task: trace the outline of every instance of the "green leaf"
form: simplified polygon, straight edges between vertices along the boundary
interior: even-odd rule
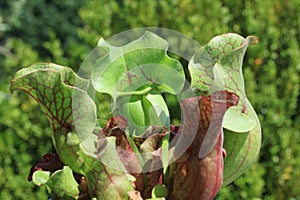
[[[261,144],[261,133],[260,124],[256,114],[246,96],[245,91],[244,81],[242,73],[242,63],[245,52],[248,46],[257,42],[255,37],[251,36],[244,38],[236,34],[228,33],[214,38],[204,47],[197,52],[189,63],[189,68],[192,80],[191,85],[201,91],[208,91],[211,93],[218,91],[227,90],[236,93],[240,98],[239,104],[235,107],[233,107],[227,111],[224,117],[223,126],[225,129],[225,136],[224,147],[227,152],[227,157],[225,157],[224,178],[224,185],[227,185],[244,172],[257,159]]]
[[[223,126],[224,128],[234,132],[238,132],[243,133],[248,132],[255,128],[256,124],[256,122],[254,119],[247,115],[243,113],[237,112],[238,111],[234,108],[231,112],[231,108],[229,108],[226,113],[223,120]]]
[[[152,190],[151,197],[154,198],[164,198],[162,197],[166,198],[168,195],[168,190],[166,186],[162,184],[157,184]]]
[[[168,108],[164,99],[160,93],[160,92],[154,90],[152,91],[145,96],[146,100],[151,104],[149,108],[148,107],[150,118],[151,119],[156,119],[156,121],[151,121],[151,125],[157,125],[166,126],[169,130],[170,126],[170,116]]]
[[[180,62],[174,59],[171,59],[166,53],[168,46],[167,41],[150,32],[145,32],[145,34],[140,38],[126,45],[119,47],[112,46],[102,39],[100,40],[98,45],[108,51],[107,55],[99,59],[92,73],[91,78],[93,85],[98,92],[102,92],[110,94],[113,98],[116,86],[120,86],[118,90],[123,91],[129,84],[131,91],[134,91],[134,86],[141,86],[140,83],[147,84],[160,84],[162,85],[161,89],[172,94],[177,93],[181,90],[184,84],[184,72]],[[175,71],[175,78],[181,77],[181,80],[174,81],[174,76],[165,76],[166,72]]]
[[[34,184],[40,186],[45,185],[45,183],[49,180],[51,172],[47,171],[38,170],[34,172],[32,178],[32,182],[33,180]]]
[[[73,112],[72,109],[76,110],[76,113],[81,113],[81,119],[76,121],[85,126],[77,126],[78,129],[84,129],[79,132],[90,132],[94,129],[96,122],[96,108],[94,103],[87,93],[78,88],[74,88],[75,81],[87,84],[88,81],[81,79],[69,68],[50,63],[40,63],[18,71],[11,83],[11,91],[17,90],[21,90],[25,92],[38,102],[43,113],[45,113],[49,120],[54,130],[64,127],[73,126],[72,117]],[[73,94],[79,96],[73,98]],[[71,101],[75,98],[75,102]],[[74,104],[72,108],[72,103]]]
[[[167,92],[173,94],[178,94],[183,88],[185,81],[184,71],[179,61],[171,58],[166,53],[168,46],[167,41],[150,32],[146,32],[142,37],[126,45],[119,47],[112,46],[102,39],[99,42],[99,46],[107,50],[107,55],[99,59],[96,64],[91,76],[92,83],[96,91],[106,93],[112,96],[113,100],[112,108],[115,114],[123,115],[128,121],[130,129],[136,129],[136,133],[143,133],[146,127],[150,125],[166,125],[168,128],[170,122],[168,109],[160,93]],[[167,75],[172,73],[172,77]]]
[[[75,179],[74,179],[72,171],[69,167],[65,166],[62,170],[59,170],[53,173],[49,179],[46,183],[46,184],[50,189],[50,195],[51,195],[53,199],[78,199],[80,191],[79,190],[79,186]]]
[[[148,126],[153,125],[170,127],[170,116],[168,108],[161,94],[157,90],[152,90],[146,95],[139,97],[133,96],[135,97],[121,97],[118,102],[120,108],[114,111],[114,115],[121,115],[125,117],[128,121],[128,127],[131,131],[135,130],[136,134],[139,135],[143,133],[147,128]]]
[[[95,142],[97,138],[92,132],[96,125],[96,108],[93,101],[85,91],[80,88],[74,87],[75,80],[79,82],[82,87],[88,85],[88,81],[81,79],[69,68],[48,63],[37,64],[25,69],[19,71],[11,83],[11,91],[18,90],[24,91],[34,99],[39,105],[42,111],[48,118],[53,129],[53,133],[52,137],[56,150],[64,164],[69,166],[74,171],[85,176],[88,184],[90,196],[99,199],[121,199],[129,197],[127,192],[133,190],[132,181],[129,175],[122,171],[112,169],[99,161],[95,156],[92,150],[95,149]],[[85,135],[79,135],[82,131]]]
[[[224,129],[224,142],[223,146],[227,152],[227,154],[224,160],[224,179],[223,186],[227,185],[233,181],[238,177],[244,173],[253,163],[257,158],[261,145],[261,127],[257,116],[251,104],[247,100],[248,110],[247,115],[254,119],[255,119],[255,125],[253,129],[248,132],[248,134],[243,134],[235,132],[228,130]]]
[[[127,196],[127,192],[133,190],[132,182],[133,182],[132,176],[126,173],[124,169],[121,172],[122,164],[117,160],[119,159],[115,152],[115,148],[112,152],[115,142],[110,139],[107,140],[109,145],[106,149],[106,153],[101,154],[103,155],[101,159],[95,157],[96,155],[86,151],[87,147],[82,143],[78,145],[69,146],[67,145],[68,141],[66,137],[59,137],[56,139],[59,149],[56,150],[61,153],[61,157],[65,159],[70,166],[74,171],[83,175],[86,177],[89,189],[90,195],[97,198],[102,200],[115,199],[121,200]],[[97,136],[92,140],[94,144],[97,140]],[[117,169],[111,167],[113,166],[117,166]],[[107,151],[108,148],[112,151]],[[76,134],[74,133],[67,133],[70,134]],[[93,145],[91,144],[85,144],[88,145]]]
[[[51,173],[47,171],[43,171],[39,170],[34,172],[33,177],[33,182],[37,185],[39,186],[46,185],[52,198],[57,199],[78,199],[80,191],[79,190],[78,184],[74,178],[73,175],[72,171],[69,167],[65,166],[62,170],[58,170],[50,176]]]

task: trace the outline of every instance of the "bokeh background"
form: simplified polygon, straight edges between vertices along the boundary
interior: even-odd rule
[[[235,32],[243,36],[254,35],[259,38],[259,43],[255,46],[248,48],[244,62],[244,71],[247,95],[259,116],[262,125],[263,139],[262,148],[259,159],[247,172],[230,185],[223,188],[217,196],[216,200],[235,199],[295,200],[300,198],[300,100],[299,91],[300,69],[300,0],[251,0],[247,1],[217,0],[172,0],[168,1],[152,0],[137,1],[107,0],[81,1],[71,0],[0,0],[0,199],[10,200],[27,199],[48,199],[45,188],[39,188],[27,181],[27,176],[31,166],[47,152],[54,152],[52,144],[48,122],[39,110],[36,103],[29,99],[26,95],[19,93],[9,94],[9,84],[17,70],[38,62],[51,62],[72,67],[76,72],[86,56],[96,45],[100,37],[106,38],[123,31],[134,28],[148,26],[163,27],[179,31],[193,38],[201,44],[205,44],[214,36],[228,32]]]

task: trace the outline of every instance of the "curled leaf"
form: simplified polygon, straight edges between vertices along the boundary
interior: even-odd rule
[[[89,190],[89,195],[98,199],[120,199],[127,198],[127,192],[133,190],[132,182],[132,178],[127,175],[124,171],[119,171],[108,167],[99,161],[91,151],[95,145],[96,137],[92,132],[96,124],[96,105],[86,92],[74,86],[75,80],[85,82],[88,80],[82,80],[69,68],[49,63],[35,64],[31,67],[18,71],[11,83],[11,91],[18,90],[22,90],[32,97],[39,104],[42,111],[48,118],[53,129],[53,133],[52,138],[57,152],[59,156],[64,164],[70,166],[73,171],[85,176]],[[85,133],[83,137],[78,133]],[[76,125],[74,122],[78,122]]]
[[[50,172],[44,171],[36,171],[33,175],[33,181],[38,185],[42,184],[47,186],[49,192],[53,199],[67,199],[71,200],[74,199],[78,199],[80,195],[79,185],[78,184],[75,180],[73,176],[72,170],[69,167],[65,166],[64,168],[55,172],[50,176]]]
[[[135,128],[137,133],[142,133],[146,130],[143,128],[152,125],[164,125],[169,127],[170,121],[169,111],[161,93],[167,92],[173,94],[178,94],[183,88],[185,81],[185,76],[184,71],[179,61],[171,58],[167,55],[168,42],[162,38],[150,32],[145,32],[143,36],[135,40],[128,44],[119,47],[113,46],[101,39],[98,45],[107,50],[107,55],[98,60],[91,74],[91,81],[96,91],[109,94],[113,99],[113,103],[112,108],[114,115],[123,115],[128,121],[129,128],[132,132]],[[172,76],[166,76],[166,74],[172,74]]]
[[[197,114],[198,107],[200,111],[200,120],[197,134],[190,148],[186,151],[184,155],[176,161],[176,167],[173,179],[172,193],[170,199],[189,199],[194,200],[198,199],[209,200],[213,199],[221,187],[223,180],[223,152],[222,147],[223,141],[222,122],[225,112],[229,107],[237,105],[238,101],[235,94],[226,91],[226,99],[222,99],[222,101],[213,101],[214,96],[219,96],[221,92],[217,92],[207,97],[202,96],[183,100],[181,104],[185,119],[184,124],[190,124],[193,119],[193,115]],[[217,141],[210,152],[205,157],[199,157],[199,152],[204,144],[204,141],[208,139],[212,145],[214,142],[214,138],[211,139],[209,135],[213,133],[207,131],[212,123],[215,127],[213,130],[217,131],[218,136]],[[188,137],[189,133],[187,129],[179,129],[179,134]]]
[[[231,108],[225,113],[223,127],[225,128],[224,135],[225,133],[224,147],[227,152],[227,157],[225,158],[224,185],[228,184],[247,170],[257,158],[261,143],[261,130],[259,121],[257,116],[246,96],[243,76],[242,71],[242,64],[245,52],[248,46],[256,43],[258,38],[251,36],[244,38],[236,34],[228,33],[214,38],[205,46],[196,53],[189,64],[189,68],[192,80],[191,85],[199,91],[207,91],[211,93],[218,91],[227,90],[236,93],[240,98],[239,104],[236,106]]]
[[[168,46],[167,41],[150,32],[145,32],[145,34],[140,38],[126,45],[119,47],[112,46],[103,39],[99,41],[98,45],[108,51],[107,55],[99,59],[91,75],[93,85],[98,92],[104,92],[110,94],[113,98],[115,90],[122,92],[137,89],[136,86],[141,86],[140,83],[152,85],[156,83],[162,85],[161,89],[165,92],[169,92],[174,94],[179,92],[182,88],[184,83],[184,72],[180,63],[176,60],[169,57],[166,53]],[[164,76],[166,70],[172,70],[176,70],[175,77],[169,76]],[[181,76],[181,80],[174,81],[177,76]]]

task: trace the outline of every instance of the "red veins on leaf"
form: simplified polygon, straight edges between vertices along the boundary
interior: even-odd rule
[[[139,161],[137,157],[134,153],[129,143],[126,135],[124,131],[127,127],[127,121],[124,117],[120,116],[114,116],[116,117],[111,117],[107,122],[104,128],[99,131],[98,136],[98,144],[97,151],[98,153],[102,151],[106,144],[105,139],[105,137],[115,137],[116,139],[116,148],[118,155],[118,157],[128,172],[129,171],[142,171]],[[143,188],[143,183],[142,174],[138,173],[133,173],[135,174],[131,174],[136,178],[135,185],[139,188]]]
[[[225,151],[222,147],[223,143],[222,122],[223,117],[226,111],[229,107],[237,105],[239,98],[236,94],[226,91],[221,91],[206,97],[202,96],[183,100],[181,106],[185,117],[183,125],[187,124],[192,126],[197,109],[200,113],[200,119],[198,125],[198,130],[195,138],[192,143],[191,147],[176,161],[176,168],[173,180],[173,189],[170,198],[172,200],[209,200],[213,199],[221,187],[223,178],[223,156],[226,155]],[[209,141],[213,146],[210,151],[206,156],[199,158],[199,152],[204,141],[209,134],[217,135],[216,142],[212,141]],[[178,130],[180,134],[184,135],[188,138],[190,136],[186,129]],[[207,131],[210,129],[217,132],[215,133]],[[217,127],[210,128],[211,124],[212,125]]]
[[[186,138],[192,137],[190,131],[192,126],[196,124],[198,127],[196,136],[191,145],[185,152],[175,163],[176,169],[173,177],[172,192],[169,197],[170,199],[209,200],[213,199],[221,187],[223,179],[223,159],[227,152],[222,148],[223,142],[222,123],[223,117],[227,109],[238,104],[239,98],[236,94],[226,91],[221,91],[208,96],[201,96],[193,98],[189,98],[182,101],[181,105],[184,116],[183,124],[180,126],[171,126],[171,140],[175,135],[179,134]],[[137,157],[133,152],[124,131],[127,127],[127,123],[126,119],[120,116],[116,116],[109,119],[105,127],[98,133],[98,149],[101,150],[103,143],[105,137],[111,136],[116,137],[116,146],[118,154],[120,160],[128,171],[134,168],[142,168]],[[139,137],[134,139],[135,141],[140,152],[159,152],[160,148],[159,146],[162,139],[167,133],[166,127],[161,127],[151,126]],[[149,198],[152,188],[159,183],[162,175],[162,169],[146,173],[148,185],[145,185],[144,178],[141,173],[131,174],[136,177],[135,188],[142,193],[143,198]],[[161,160],[154,157],[143,167],[151,167],[151,165],[160,164]],[[210,151],[205,156],[199,157],[202,147],[208,144]],[[200,122],[195,122],[196,118]]]
[[[161,156],[156,154],[161,154],[161,150],[160,145],[163,138],[167,133],[167,127],[151,126],[140,136],[133,138],[138,148],[141,153],[151,153],[151,158],[142,166],[137,156],[133,151],[130,145],[127,137],[124,131],[127,127],[127,122],[125,118],[121,116],[116,116],[109,119],[106,124],[104,128],[99,131],[98,136],[98,143],[97,152],[101,152],[106,145],[105,141],[105,137],[111,137],[111,136],[116,138],[116,149],[119,159],[129,173],[135,177],[136,179],[134,183],[135,189],[140,192],[139,194],[144,198],[151,198],[151,192],[154,186],[162,182],[162,169],[160,168],[157,170],[151,170],[154,169],[158,169],[157,165],[162,166],[161,160]],[[147,171],[144,175],[142,172],[143,170]],[[139,172],[141,173],[134,173]]]
[[[180,126],[171,126],[170,132],[172,141],[175,135],[181,135],[185,138],[191,138],[190,127],[196,124],[198,126],[197,133],[190,147],[178,159],[175,163],[175,172],[173,177],[172,192],[168,198],[172,200],[182,199],[197,200],[209,200],[213,199],[221,187],[223,179],[223,158],[227,153],[222,147],[223,143],[222,122],[223,117],[227,109],[238,104],[239,98],[236,94],[226,91],[221,91],[208,96],[202,96],[185,99],[180,103],[184,114],[183,124]],[[128,139],[124,131],[127,127],[127,120],[121,116],[117,116],[109,119],[104,128],[99,131],[98,136],[98,151],[105,147],[105,137],[115,137],[117,154],[120,160],[128,171],[142,171],[142,167],[136,155],[129,144]],[[150,126],[140,137],[134,138],[135,143],[140,142],[137,146],[140,152],[160,152],[160,143],[168,131],[166,127]],[[134,183],[136,191],[140,191],[143,198],[147,198],[151,197],[151,191],[154,186],[162,182],[162,169],[151,171],[143,175],[142,173],[130,173],[137,179]],[[42,170],[54,172],[63,168],[63,164],[58,155],[47,153],[39,162],[31,168],[28,180],[31,181],[33,173],[37,170]],[[150,169],[152,165],[161,164],[160,156],[155,155],[143,166]],[[211,144],[211,150],[204,157],[199,157],[199,152],[205,144]],[[200,121],[195,123],[195,118]]]

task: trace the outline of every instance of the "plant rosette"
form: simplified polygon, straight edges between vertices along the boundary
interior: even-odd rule
[[[258,41],[253,35],[245,38],[233,33],[224,34],[213,38],[207,45],[203,46],[182,34],[168,29],[158,28],[142,28],[123,32],[106,40],[100,39],[97,46],[82,64],[77,75],[70,68],[50,63],[39,63],[17,72],[11,83],[11,91],[20,90],[25,92],[35,100],[49,120],[53,131],[52,138],[56,150],[55,154],[47,153],[30,171],[28,179],[40,186],[46,186],[52,199],[135,199],[213,199],[221,187],[229,184],[248,169],[257,158],[261,143],[261,130],[257,115],[246,96],[242,70],[243,57],[248,46]],[[105,102],[97,97],[107,95],[111,100],[109,117],[104,119],[99,118],[99,107]],[[171,97],[178,106],[171,107],[167,97]],[[176,112],[181,114],[177,120],[172,115]]]

